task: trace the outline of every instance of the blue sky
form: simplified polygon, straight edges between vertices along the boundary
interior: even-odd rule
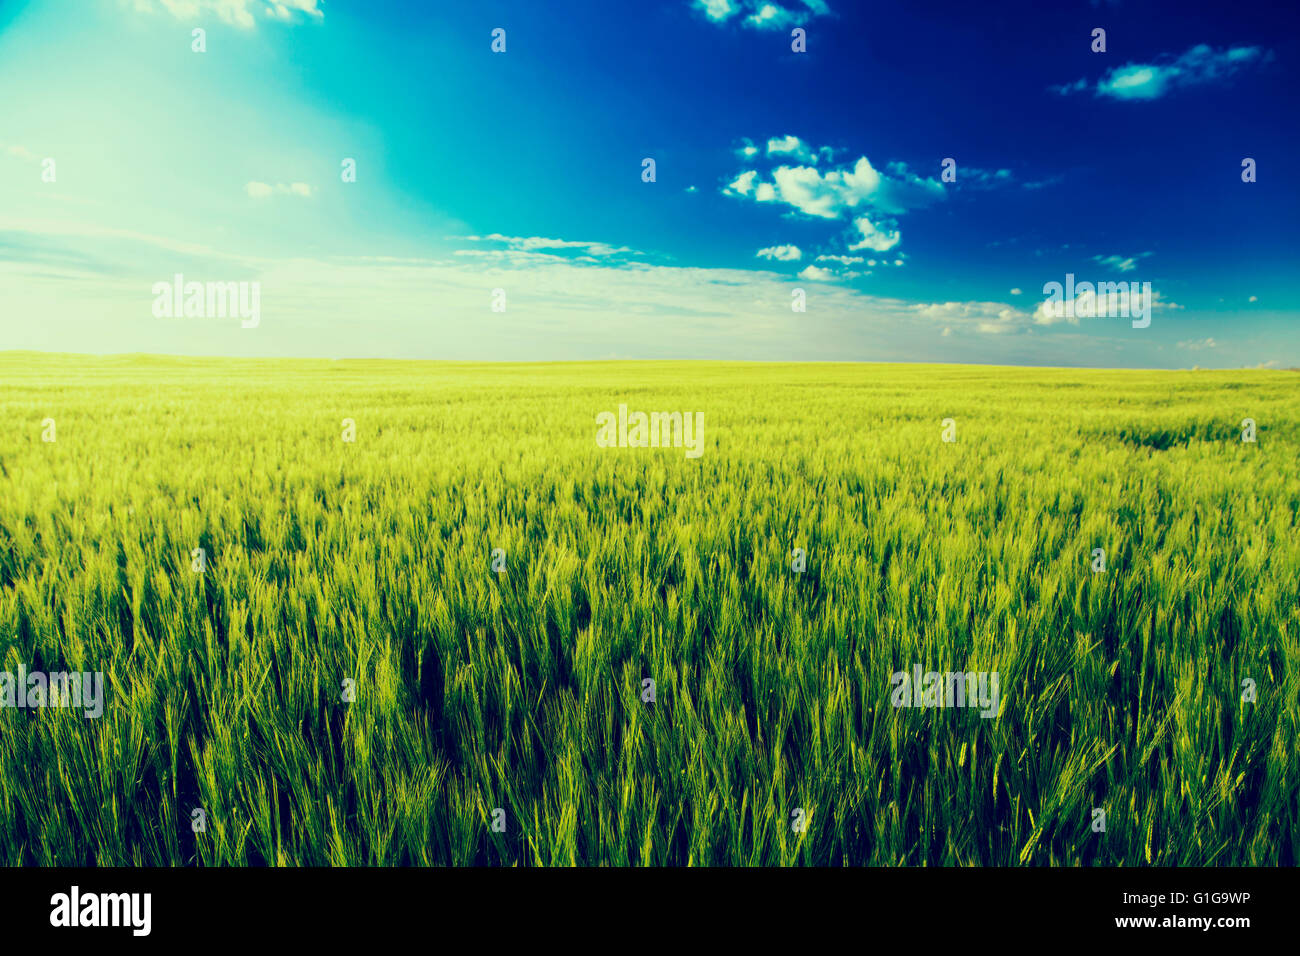
[[[509,360],[635,358],[866,360],[1149,367],[1300,365],[1299,12],[1274,3],[1039,2],[988,4],[826,0],[709,0],[399,3],[382,0],[2,0],[0,21],[0,348],[98,352]],[[155,316],[153,285],[180,272],[186,281],[259,283],[260,322]],[[1154,303],[1146,329],[1119,317],[1059,319],[1043,309],[1045,283],[1081,281],[1150,282]],[[1241,181],[1244,158],[1256,160],[1256,182]],[[792,51],[794,28],[805,30],[806,53]],[[343,182],[343,160],[356,160],[356,182]],[[1093,52],[1095,28],[1105,29],[1106,52]],[[803,290],[807,311],[792,312],[793,290]],[[505,52],[491,50],[495,28],[505,30]],[[204,29],[206,52],[194,52],[193,29]],[[955,182],[942,177],[944,159],[955,160]],[[644,159],[654,159],[654,182],[643,181]]]

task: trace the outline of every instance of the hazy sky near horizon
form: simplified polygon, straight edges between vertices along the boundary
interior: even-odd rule
[[[0,349],[205,355],[536,360],[642,358],[922,361],[1049,365],[1190,367],[1300,366],[1299,11],[1282,3],[1097,0],[987,4],[841,0],[484,0],[476,3],[313,0],[0,0]],[[1155,300],[1146,329],[1120,317],[1061,319],[1043,310],[1044,284],[1074,280],[1150,283]],[[155,284],[184,281],[258,283],[260,320],[155,316]],[[1256,182],[1242,182],[1245,157],[1256,161]],[[794,28],[805,30],[806,53],[792,50]],[[1093,52],[1094,28],[1105,29],[1106,52]],[[793,291],[802,289],[807,311],[792,311]],[[504,30],[505,52],[493,52],[493,30]]]

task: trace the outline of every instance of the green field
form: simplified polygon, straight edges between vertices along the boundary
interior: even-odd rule
[[[912,365],[647,363],[509,365],[60,357],[0,354],[0,670],[104,672],[108,683],[98,719],[68,708],[0,707],[0,862],[5,864],[1296,865],[1300,853],[1300,375],[1278,371],[1084,371]],[[596,415],[618,409],[703,413],[703,455],[689,459],[680,448],[597,448]],[[997,673],[997,710],[892,707],[891,673],[913,669]],[[1242,442],[1242,419],[1257,422],[1257,442]]]

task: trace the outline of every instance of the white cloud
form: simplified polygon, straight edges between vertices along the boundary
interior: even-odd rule
[[[767,156],[787,155],[805,162],[816,162],[813,153],[797,136],[787,135],[780,138],[769,139],[767,146]]]
[[[1257,296],[1251,295],[1248,300],[1248,302],[1253,303],[1258,301]]]
[[[747,25],[762,29],[766,28],[773,29],[781,28],[797,21],[797,17],[791,12],[783,7],[779,7],[772,3],[761,3],[745,21]]]
[[[831,170],[824,178],[815,168],[808,166],[791,167],[781,166],[773,172],[773,182],[779,199],[807,215],[835,219],[847,208],[853,208],[878,187],[880,177],[863,159],[852,171]]]
[[[724,190],[724,192],[746,196],[754,189],[754,181],[758,174],[756,170],[749,170],[743,172],[731,183]]]
[[[1110,70],[1099,79],[1093,88],[1094,96],[1123,100],[1155,100],[1175,89],[1223,81],[1249,66],[1272,61],[1273,54],[1258,47],[1240,46],[1217,51],[1201,43],[1178,56],[1166,55],[1150,63],[1129,63]],[[1090,84],[1082,78],[1073,82],[1050,88],[1063,96],[1086,91]]]
[[[901,237],[897,230],[889,231],[883,231],[871,222],[867,216],[860,216],[854,222],[856,227],[862,236],[860,241],[849,246],[849,250],[868,249],[878,252],[888,251],[899,244]]]
[[[1046,302],[1041,303],[1031,312],[1004,303],[989,301],[955,301],[926,304],[915,304],[910,307],[917,315],[942,323],[949,327],[963,328],[984,335],[1026,334],[1034,329],[1064,322],[1078,326],[1080,317],[1088,318],[1096,306],[1109,304],[1112,316],[1122,317],[1128,306],[1128,295],[1126,291],[1109,297],[1109,303],[1098,300],[1095,296],[1081,295],[1076,299],[1076,312],[1069,316],[1061,316]],[[1151,309],[1178,309],[1182,306],[1162,300],[1159,294],[1152,292]],[[1142,300],[1135,297],[1134,305],[1143,305]],[[1215,347],[1212,338],[1209,346],[1202,345],[1198,347]],[[1183,342],[1179,347],[1196,347]]]
[[[306,183],[296,182],[289,184],[278,184],[273,187],[265,182],[251,181],[245,185],[245,192],[252,199],[264,199],[276,194],[295,196],[301,198],[312,198],[314,192],[313,187]]]
[[[869,207],[888,215],[897,215],[915,208],[922,208],[944,198],[944,188],[938,180],[921,178],[907,171],[900,176],[883,175],[873,167],[867,157],[860,157],[851,167],[831,168],[824,173],[813,166],[779,166],[771,173],[772,181],[755,184],[756,170],[745,171],[728,188],[729,193],[747,196],[753,191],[757,201],[777,200],[794,208],[805,215],[819,218],[834,219],[860,207]]]
[[[1177,346],[1184,349],[1196,351],[1216,348],[1218,343],[1211,337],[1199,340],[1190,340],[1177,342]]]
[[[1011,295],[1015,295],[1017,296],[1022,294],[1022,290],[1019,288],[1013,288],[1009,291]]]
[[[825,0],[693,0],[693,7],[702,12],[707,19],[716,24],[725,24],[738,15],[743,14],[739,21],[748,28],[775,30],[801,24],[814,17],[830,15],[831,11]]]
[[[818,281],[827,282],[834,281],[836,277],[834,273],[830,270],[813,265],[810,265],[798,273],[798,277],[810,281]]]
[[[797,247],[793,245],[782,245],[761,249],[756,253],[756,257],[759,257],[781,261],[792,261],[799,260],[802,256],[801,250]]]
[[[822,263],[826,265],[809,265],[799,275],[807,280],[828,282],[854,279],[872,273],[858,271],[852,268],[864,262],[863,257],[834,254],[821,254],[816,257],[816,263]]]
[[[738,11],[736,4],[731,0],[696,0],[696,6],[703,10],[706,17],[717,22],[723,22]]]

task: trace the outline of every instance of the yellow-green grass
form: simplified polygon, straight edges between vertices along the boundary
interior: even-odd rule
[[[67,709],[0,709],[0,864],[1208,864],[1296,864],[1300,840],[1300,376],[1283,371],[1163,372],[837,364],[611,363],[508,365],[76,357],[0,354],[0,671],[104,671],[109,682],[100,719]],[[891,707],[891,673],[913,669],[999,673],[999,712]],[[704,413],[704,450],[596,447],[596,415],[618,409]],[[1241,442],[1243,418],[1257,422],[1257,442]],[[192,549],[206,550],[206,572],[191,571]],[[205,810],[206,831],[192,833],[192,809]],[[1105,548],[1106,572],[1093,573],[1093,549]],[[792,571],[793,548],[806,550],[806,571]],[[956,442],[941,441],[944,418],[955,420]],[[343,419],[355,420],[356,442],[342,441]],[[655,681],[655,704],[642,703],[644,679]]]

